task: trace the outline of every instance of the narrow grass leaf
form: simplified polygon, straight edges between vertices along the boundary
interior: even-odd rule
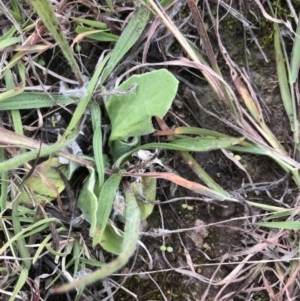
[[[265,204],[259,203],[248,201],[247,201],[251,206],[262,209],[269,211],[276,212],[286,212],[287,209],[285,208],[273,206]]]
[[[18,216],[18,209],[19,203],[15,196],[13,191],[13,199],[15,199],[13,203],[12,210],[12,218],[14,233],[16,234],[22,230],[21,223]],[[12,110],[11,113],[14,128],[16,133],[23,135],[23,129],[21,116],[19,110]],[[17,241],[17,243],[20,255],[23,258],[29,258],[30,254],[29,250],[26,246],[26,242],[24,238],[20,237]],[[4,74],[7,88],[10,90],[15,89],[15,86],[11,70],[7,69]],[[22,92],[25,87],[25,69],[23,63],[18,63],[18,68],[21,79],[23,82],[23,88],[19,90]],[[26,259],[23,263],[25,267],[29,270],[31,266],[31,261]],[[21,148],[20,151],[21,153],[26,150]]]
[[[23,135],[23,127],[21,115],[19,110],[12,110],[11,112],[13,123],[14,129],[16,133]],[[6,69],[5,76],[6,84],[9,89],[14,89],[15,87],[10,69],[8,69],[7,71]],[[22,87],[20,90],[22,93],[25,87],[25,68],[23,64],[22,63],[18,63],[18,69],[20,77],[23,83]],[[21,149],[21,152],[24,152],[24,149]]]
[[[185,161],[188,165],[195,173],[208,187],[217,192],[223,195],[227,195],[228,197],[230,196],[228,192],[227,192],[210,177],[208,173],[205,172],[205,171],[191,155],[187,152],[180,152],[181,156],[185,159]]]
[[[20,291],[24,284],[25,284],[28,277],[28,269],[24,268],[21,271],[20,276],[19,274],[18,280],[14,287],[13,292],[9,300],[10,301],[15,301],[17,299],[16,297]]]
[[[1,101],[2,98],[0,94],[0,111],[27,109],[43,108],[57,106],[65,106],[71,104],[76,103],[76,99],[72,98],[66,97],[60,94],[50,94],[48,95],[44,93],[40,92],[24,92],[20,94],[15,93],[7,98]]]
[[[107,4],[110,10],[110,12],[114,12],[115,10],[114,11],[114,6],[112,0],[105,0],[105,1]]]
[[[288,216],[291,216],[292,214],[292,209],[288,209],[290,210],[287,210],[273,214],[269,216],[265,217],[264,216],[264,220],[271,220],[280,218]]]
[[[23,92],[25,88],[25,68],[23,64],[21,62],[18,66],[19,75],[22,81],[24,81],[18,86],[16,88],[12,78],[12,77],[9,76],[9,73],[11,73],[10,69],[6,69],[6,72],[4,72],[4,76],[6,76],[6,81],[7,91],[0,94],[0,102],[10,97],[12,97],[20,94],[23,93]]]
[[[21,236],[22,238],[31,237],[32,235],[36,235],[36,234],[40,233],[47,228],[48,228],[48,224],[43,224],[39,226],[30,231],[25,233]],[[56,221],[57,223],[57,220]]]
[[[38,153],[41,145],[39,141],[16,133],[6,129],[0,126],[0,147],[12,146],[15,147],[23,147],[29,149],[35,149],[36,151],[34,152],[23,154],[10,159],[12,161],[0,163],[0,172],[2,171],[1,168],[5,166],[9,168],[9,163],[14,162],[13,164],[17,164],[18,159],[23,164],[22,160],[25,160],[26,156],[29,156],[30,160],[34,158]],[[84,166],[89,166],[95,168],[93,158],[86,156],[79,156],[64,152],[59,149],[64,149],[66,143],[71,143],[77,136],[79,132],[78,130],[73,132],[63,144],[55,145],[50,145],[51,149],[59,156],[80,164]],[[68,177],[69,178],[75,170],[75,166],[69,164]],[[49,150],[44,153],[45,148],[49,147],[49,145],[42,143],[42,154],[47,155],[51,150]]]
[[[299,230],[300,228],[300,221],[288,221],[284,222],[265,222],[255,223],[255,225],[262,226],[262,227],[275,228],[280,229],[295,230]]]
[[[0,172],[11,170],[31,160],[36,158],[39,152],[39,150],[37,149],[24,153],[0,163]],[[70,144],[77,136],[79,131],[78,130],[74,130],[71,135],[68,136],[68,138],[59,143],[50,146],[44,147],[41,148],[40,153],[40,157],[54,153],[59,151]]]
[[[104,31],[105,30],[96,30],[94,29],[81,26],[77,26],[79,27],[76,27],[76,33],[83,36],[84,37],[101,42],[116,42],[119,38],[118,36]],[[76,40],[78,38],[77,36]]]
[[[73,277],[75,278],[79,270],[80,264],[80,257],[83,256],[82,251],[82,246],[79,242],[79,239],[75,239],[73,243],[72,255],[75,259],[74,266]],[[86,266],[83,263],[82,267]]]
[[[13,37],[16,32],[16,30],[15,26],[12,26],[11,28],[0,37],[0,42],[5,41],[5,40],[10,38]]]
[[[59,257],[65,257],[69,255],[70,254],[72,242],[69,242],[67,252],[59,252],[55,250],[49,245],[47,245],[45,246],[48,251],[52,254]]]
[[[292,132],[296,131],[295,130],[295,124],[294,120],[296,112],[294,110],[294,106],[290,91],[287,77],[287,73],[285,65],[285,62],[281,46],[280,39],[280,30],[278,24],[274,23],[273,25],[274,29],[274,42],[276,58],[276,65],[280,91],[284,107],[287,115],[289,119]]]
[[[290,66],[291,74],[290,73],[291,84],[294,84],[296,81],[298,77],[299,72],[300,60],[300,23],[299,21],[297,27],[296,31],[295,40],[294,41],[292,53]]]
[[[17,240],[24,235],[34,229],[35,229],[41,225],[46,225],[46,227],[48,226],[50,222],[54,221],[58,221],[54,218],[47,218],[37,222],[32,225],[30,225],[26,228],[24,228],[18,233],[6,242],[0,249],[0,255],[2,255],[5,250],[15,241]]]
[[[102,188],[100,194],[98,201],[96,216],[95,224],[91,226],[91,231],[93,234],[93,246],[101,242],[103,234],[112,210],[113,202],[117,193],[122,176],[118,174],[113,174],[107,179]]]
[[[159,133],[166,135],[179,134],[191,134],[201,136],[206,136],[224,138],[233,138],[229,136],[219,132],[202,128],[192,127],[178,127],[178,128],[167,130],[169,131],[160,131],[156,133],[155,134],[156,137],[158,134]]]
[[[145,27],[148,23],[149,15],[150,15],[148,9],[144,6],[139,6],[133,14],[126,27],[119,38],[113,50],[109,61],[101,77],[100,85],[105,82],[105,81],[114,69],[119,62],[129,50],[136,42],[142,33]]]
[[[64,134],[61,139],[62,139],[69,135],[70,133],[78,123],[82,117],[92,97],[94,90],[98,83],[99,77],[103,70],[110,56],[111,55],[107,55],[99,65],[97,66],[95,71],[87,87],[87,91],[88,95],[80,100],[80,101],[77,106],[73,116]]]
[[[62,51],[78,81],[81,87],[84,83],[84,80],[83,80],[81,72],[73,54],[63,33],[60,27],[59,22],[52,7],[51,3],[47,0],[30,0],[30,2],[45,25]]]
[[[47,235],[45,238],[44,238],[42,242],[41,241],[37,250],[36,249],[34,256],[32,260],[32,264],[36,264],[35,263],[38,259],[40,255],[48,243],[51,239],[52,238],[52,234]]]
[[[80,23],[96,28],[104,30],[110,29],[109,28],[106,23],[98,21],[92,20],[81,18],[72,17],[70,18],[79,23]]]
[[[12,211],[11,216],[12,214],[12,219],[13,229],[15,236],[22,231],[22,228],[21,223],[19,219],[18,212],[18,204],[19,204],[17,200],[14,200],[12,207]],[[17,240],[18,250],[21,258],[31,258],[29,250],[26,246],[26,242],[24,237],[20,236]],[[22,264],[23,264],[25,268],[29,270],[31,266],[31,260],[27,259],[28,260],[24,260]]]
[[[22,24],[22,15],[20,11],[20,4],[18,0],[12,0],[10,1],[11,7],[11,12],[13,13],[16,20],[18,22],[21,24]]]
[[[0,174],[1,187],[0,202],[0,211],[2,212],[6,209],[6,205],[8,192],[8,183],[9,185],[8,172],[6,171],[2,171]],[[5,161],[7,160],[4,149],[2,148],[0,148],[0,164]]]
[[[6,48],[10,46],[14,45],[21,42],[21,38],[19,37],[11,37],[1,41],[0,39],[0,51],[4,51],[5,49]]]
[[[227,148],[231,146],[236,144],[240,144],[245,138],[226,138],[204,137],[200,137],[198,138],[185,138],[172,141],[168,143],[155,143],[145,144],[123,155],[116,161],[115,165],[118,169],[123,160],[132,154],[139,150],[146,149],[164,149],[168,150],[189,151],[197,152],[213,150],[223,148]]]
[[[98,177],[98,183],[99,191],[101,191],[101,189],[104,183],[104,160],[103,156],[102,135],[102,127],[101,116],[101,112],[99,104],[94,102],[93,104],[92,102],[90,109],[91,113],[92,123],[94,133],[93,138],[93,143],[94,157],[97,169]]]
[[[105,263],[97,260],[93,258],[89,258],[89,259],[81,257],[80,259],[79,257],[80,263],[81,263],[95,267],[101,267],[105,265]]]

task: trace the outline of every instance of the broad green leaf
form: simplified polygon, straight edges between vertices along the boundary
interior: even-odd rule
[[[140,75],[133,75],[114,90],[115,94],[111,96],[107,104],[107,110],[111,121],[112,129],[110,141],[113,141],[119,139],[123,140],[129,137],[145,135],[153,132],[154,130],[151,120],[152,116],[156,116],[163,118],[169,109],[177,91],[178,83],[177,79],[168,71],[165,68]]]
[[[113,253],[111,254],[119,255],[122,251],[123,237],[123,233],[120,229],[119,231],[122,236],[118,235],[111,225],[109,224],[107,224],[104,231],[102,238],[102,240],[100,243],[102,248],[108,252]]]
[[[91,226],[91,231],[93,238],[93,246],[103,241],[102,240],[103,234],[112,210],[113,202],[121,180],[121,175],[117,174],[112,174],[107,180],[104,184],[101,190],[98,202],[96,217],[95,227]]]
[[[78,203],[77,205],[78,207],[81,211],[83,215],[85,220],[88,221],[91,225],[95,225],[96,221],[97,203],[97,198],[94,192],[95,185],[96,179],[95,171],[92,167],[87,167],[89,171],[90,175],[87,180],[84,184],[82,188],[78,199]],[[91,226],[90,231],[90,236],[94,235],[93,234],[92,232],[93,226]]]
[[[24,182],[24,186],[21,188],[21,192],[18,198],[19,202],[23,204],[31,205],[45,201],[51,201],[57,197],[65,188],[64,183],[60,176],[52,167],[60,167],[60,170],[66,175],[68,168],[66,164],[61,167],[61,163],[59,162],[58,158],[52,158],[38,165],[35,169],[34,173]]]
[[[130,193],[130,197],[135,197],[137,203],[141,221],[146,219],[152,212],[154,207],[154,203],[156,195],[156,179],[145,177],[143,177],[138,185],[135,181],[131,185],[131,189],[133,193],[133,196]],[[105,250],[111,253],[118,255],[122,252],[123,235],[123,231],[119,230],[120,234],[118,235],[111,225],[108,223],[103,234],[101,245]],[[120,219],[126,223],[126,216]],[[128,193],[127,196],[128,199]]]
[[[110,144],[110,152],[113,157],[114,161],[116,161],[122,154],[126,153],[135,148],[141,145],[141,137],[139,136],[134,136],[136,137],[131,137],[127,139],[121,140],[122,139],[112,141]]]

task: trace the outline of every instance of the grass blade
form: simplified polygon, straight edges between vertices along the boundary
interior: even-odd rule
[[[45,226],[45,224],[49,225],[48,224],[53,221],[57,221],[57,219],[55,218],[45,218],[47,219],[43,219],[33,224],[28,226],[27,228],[24,228],[19,232],[3,245],[0,249],[0,255],[2,255],[5,250],[15,241],[16,241],[26,233],[40,226],[41,225]]]
[[[94,133],[93,138],[93,145],[95,162],[97,167],[99,192],[101,189],[104,183],[104,167],[103,150],[102,141],[101,112],[100,107],[97,103],[93,103],[91,106],[91,114]]]
[[[0,172],[11,170],[31,160],[36,158],[39,152],[38,148],[37,150],[33,150],[22,154],[0,163]],[[63,148],[67,146],[76,138],[78,134],[78,130],[72,133],[68,138],[59,143],[50,146],[44,147],[41,148],[40,153],[40,157],[59,151]]]
[[[184,137],[184,138],[172,141],[169,143],[155,143],[145,144],[138,147],[123,155],[116,161],[115,166],[117,168],[119,168],[124,159],[131,155],[139,150],[148,149],[163,149],[183,151],[206,151],[223,148],[226,148],[236,144],[240,144],[245,138],[218,138],[210,137],[192,138]]]
[[[291,129],[293,133],[296,131],[295,125],[295,120],[296,118],[294,109],[294,105],[292,99],[290,90],[287,77],[287,73],[285,65],[285,62],[281,46],[280,39],[280,31],[279,27],[275,22],[274,24],[274,44],[276,56],[276,60],[277,72],[280,90],[281,95],[285,110],[290,122]]]
[[[44,93],[40,92],[24,92],[21,94],[15,95],[11,95],[10,97],[5,99],[0,102],[0,111],[14,110],[23,109],[32,109],[39,108],[52,107],[56,105],[60,105],[65,106],[76,102],[77,101],[73,98],[66,97],[60,94],[50,94],[48,95]]]
[[[298,22],[298,24],[295,37],[292,54],[290,66],[291,74],[290,76],[291,80],[291,84],[294,84],[296,81],[298,77],[299,68],[300,64],[300,22]]]
[[[260,225],[258,226],[273,228],[282,229],[295,230],[299,230],[300,228],[300,222],[298,221],[286,221],[284,222],[265,222],[255,223],[255,225]]]
[[[92,224],[91,229],[92,234],[93,232],[93,246],[101,242],[102,237],[107,223],[112,210],[113,202],[121,180],[122,176],[118,174],[112,174],[104,184],[101,190],[98,202],[98,207],[96,215],[96,221]]]
[[[97,85],[99,77],[106,63],[110,56],[109,55],[105,57],[105,58],[97,67],[87,87],[87,90],[88,94],[86,97],[82,98],[78,105],[70,122],[64,134],[61,139],[65,138],[73,129],[78,123],[82,117],[87,106],[92,97],[93,92],[95,88]]]
[[[140,6],[134,13],[125,29],[122,33],[113,50],[111,54],[111,57],[101,77],[100,84],[104,83],[112,71],[123,57],[136,42],[142,33],[145,27],[148,23],[149,13],[146,7]]]
[[[30,0],[30,2],[43,22],[59,46],[68,62],[78,81],[80,86],[83,86],[84,82],[81,72],[73,54],[64,35],[63,34],[61,29],[59,23],[52,6],[48,0]]]
[[[28,275],[28,270],[23,268],[24,269],[22,269],[17,282],[15,286],[12,294],[9,300],[10,301],[15,301],[17,299],[16,297],[19,292],[25,283],[27,279]]]
[[[1,186],[0,205],[0,211],[2,212],[6,209],[6,205],[8,188],[8,173],[7,171],[3,171],[0,175],[1,182]],[[1,147],[0,152],[0,163],[6,161],[6,158],[4,150]]]

